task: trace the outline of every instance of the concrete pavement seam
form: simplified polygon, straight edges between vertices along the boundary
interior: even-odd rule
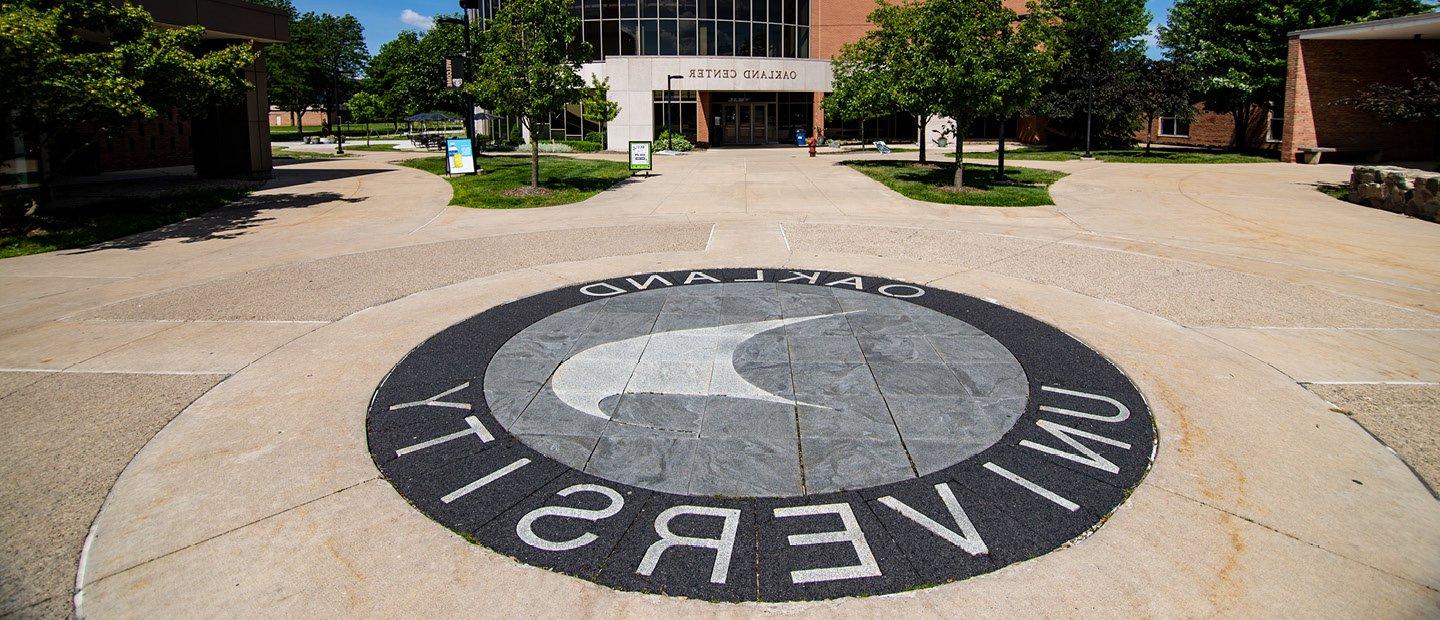
[[[1325,553],[1363,566],[1379,573],[1416,586],[1432,592],[1440,593],[1440,589],[1391,572],[1360,560],[1332,550],[1321,545],[1296,536],[1256,520],[1211,504],[1203,500],[1192,497],[1166,487],[1158,483],[1153,483],[1153,487],[1177,497],[1190,501],[1221,513],[1229,515],[1280,535],[1312,547]]]

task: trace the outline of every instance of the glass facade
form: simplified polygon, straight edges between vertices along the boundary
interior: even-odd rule
[[[809,58],[809,0],[574,0],[573,9],[582,19],[581,36],[591,47],[591,59],[598,61],[611,56],[660,55]],[[482,17],[491,7],[482,5]]]

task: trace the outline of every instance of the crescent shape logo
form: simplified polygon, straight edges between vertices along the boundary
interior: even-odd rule
[[[712,327],[672,330],[628,338],[587,348],[562,362],[553,375],[552,390],[561,401],[580,412],[605,420],[612,417],[601,409],[601,402],[612,396],[627,394],[646,394],[692,396],[718,396],[815,407],[830,408],[776,395],[748,381],[736,370],[733,360],[736,350],[752,337],[767,331],[818,319],[848,315],[862,310],[827,314],[737,323]],[[668,350],[684,349],[713,355],[714,362],[709,376],[661,375],[649,378],[634,376],[632,369],[651,347]]]

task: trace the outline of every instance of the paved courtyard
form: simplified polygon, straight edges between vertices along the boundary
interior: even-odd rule
[[[386,163],[390,153],[289,165],[246,204],[104,246],[0,261],[0,409],[3,420],[0,614],[65,616],[75,600],[85,617],[192,615],[200,609],[263,615],[720,615],[821,613],[847,616],[1071,614],[1436,616],[1440,607],[1440,431],[1440,226],[1331,200],[1312,185],[1346,179],[1345,166],[1016,162],[1070,173],[1052,187],[1053,208],[952,207],[909,201],[827,156],[811,159],[792,149],[751,149],[659,158],[656,176],[626,183],[579,205],[494,212],[448,207],[449,187],[441,178]],[[778,502],[777,522],[794,498],[916,481],[947,480],[982,534],[989,514],[1031,514],[1005,505],[946,471],[993,457],[982,450],[1017,428],[1033,363],[1004,324],[954,307],[940,314],[870,288],[776,283],[779,276],[816,270],[920,287],[1035,318],[1104,358],[1143,398],[1127,407],[1155,433],[1154,454],[1127,435],[1125,450],[1081,435],[1060,435],[1093,448],[1139,482],[1108,486],[1078,448],[1053,474],[1010,468],[1009,473],[1093,514],[1074,541],[983,569],[961,582],[919,577],[875,592],[909,592],[808,602],[731,604],[668,596],[468,542],[377,463],[376,410],[410,404],[445,416],[445,434],[528,455],[525,472],[557,472],[535,488],[565,490],[562,466],[646,493]],[[480,393],[432,391],[381,403],[414,352],[473,317],[600,281],[725,268],[767,269],[761,284],[733,280],[572,300],[523,321],[488,323],[515,344],[452,341],[447,351],[487,350],[488,370],[462,376],[432,363],[423,376],[484,382]],[[884,499],[860,493],[858,518],[882,573],[916,550],[886,549],[874,531],[906,544]],[[745,512],[738,527],[761,532],[745,556],[767,601],[827,597],[767,589],[766,513]],[[458,506],[519,478],[470,476],[432,494]],[[427,458],[463,444],[420,432],[388,449]],[[1053,481],[1079,471],[1075,480],[1116,497],[1098,510]],[[940,528],[965,529],[940,500],[925,506],[895,491]],[[733,459],[715,476],[694,455],[705,448],[730,456],[764,448],[763,456]],[[636,467],[637,455],[682,453],[675,468]],[[604,501],[567,512],[582,525],[601,523]],[[748,408],[738,428],[764,441],[721,430],[727,409]],[[841,415],[847,402],[868,401],[877,419]],[[659,522],[630,498],[620,517]],[[934,408],[942,395],[984,402]],[[862,566],[853,554],[815,561]],[[642,543],[627,576],[647,566]],[[872,455],[874,462],[839,461],[837,454]],[[1046,406],[1089,412],[1070,400]]]

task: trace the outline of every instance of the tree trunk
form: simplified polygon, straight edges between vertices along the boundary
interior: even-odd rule
[[[1233,113],[1235,126],[1234,129],[1233,146],[1236,151],[1240,151],[1244,150],[1245,142],[1246,116],[1247,117],[1248,106],[1242,105],[1235,109]]]
[[[1146,142],[1144,152],[1148,156],[1151,151],[1151,145],[1153,141],[1155,114],[1152,113],[1147,115],[1147,125]]]
[[[955,122],[956,123],[955,140],[955,160],[954,183],[954,189],[959,190],[963,188],[963,140],[963,135],[960,122],[957,115]]]
[[[1005,119],[1001,119],[999,123],[997,161],[997,181],[1005,179]]]
[[[531,148],[531,172],[530,187],[539,189],[539,172],[540,162],[538,138],[535,129],[535,124],[531,118],[526,117],[525,127],[529,135],[529,139]]]
[[[917,115],[917,140],[919,149],[918,158],[919,163],[926,164],[926,147],[927,137],[925,133],[925,127],[928,121],[928,117]]]
[[[296,137],[298,141],[303,141],[303,111],[297,114],[295,111],[291,111],[292,119],[292,124],[296,125],[297,131]]]

